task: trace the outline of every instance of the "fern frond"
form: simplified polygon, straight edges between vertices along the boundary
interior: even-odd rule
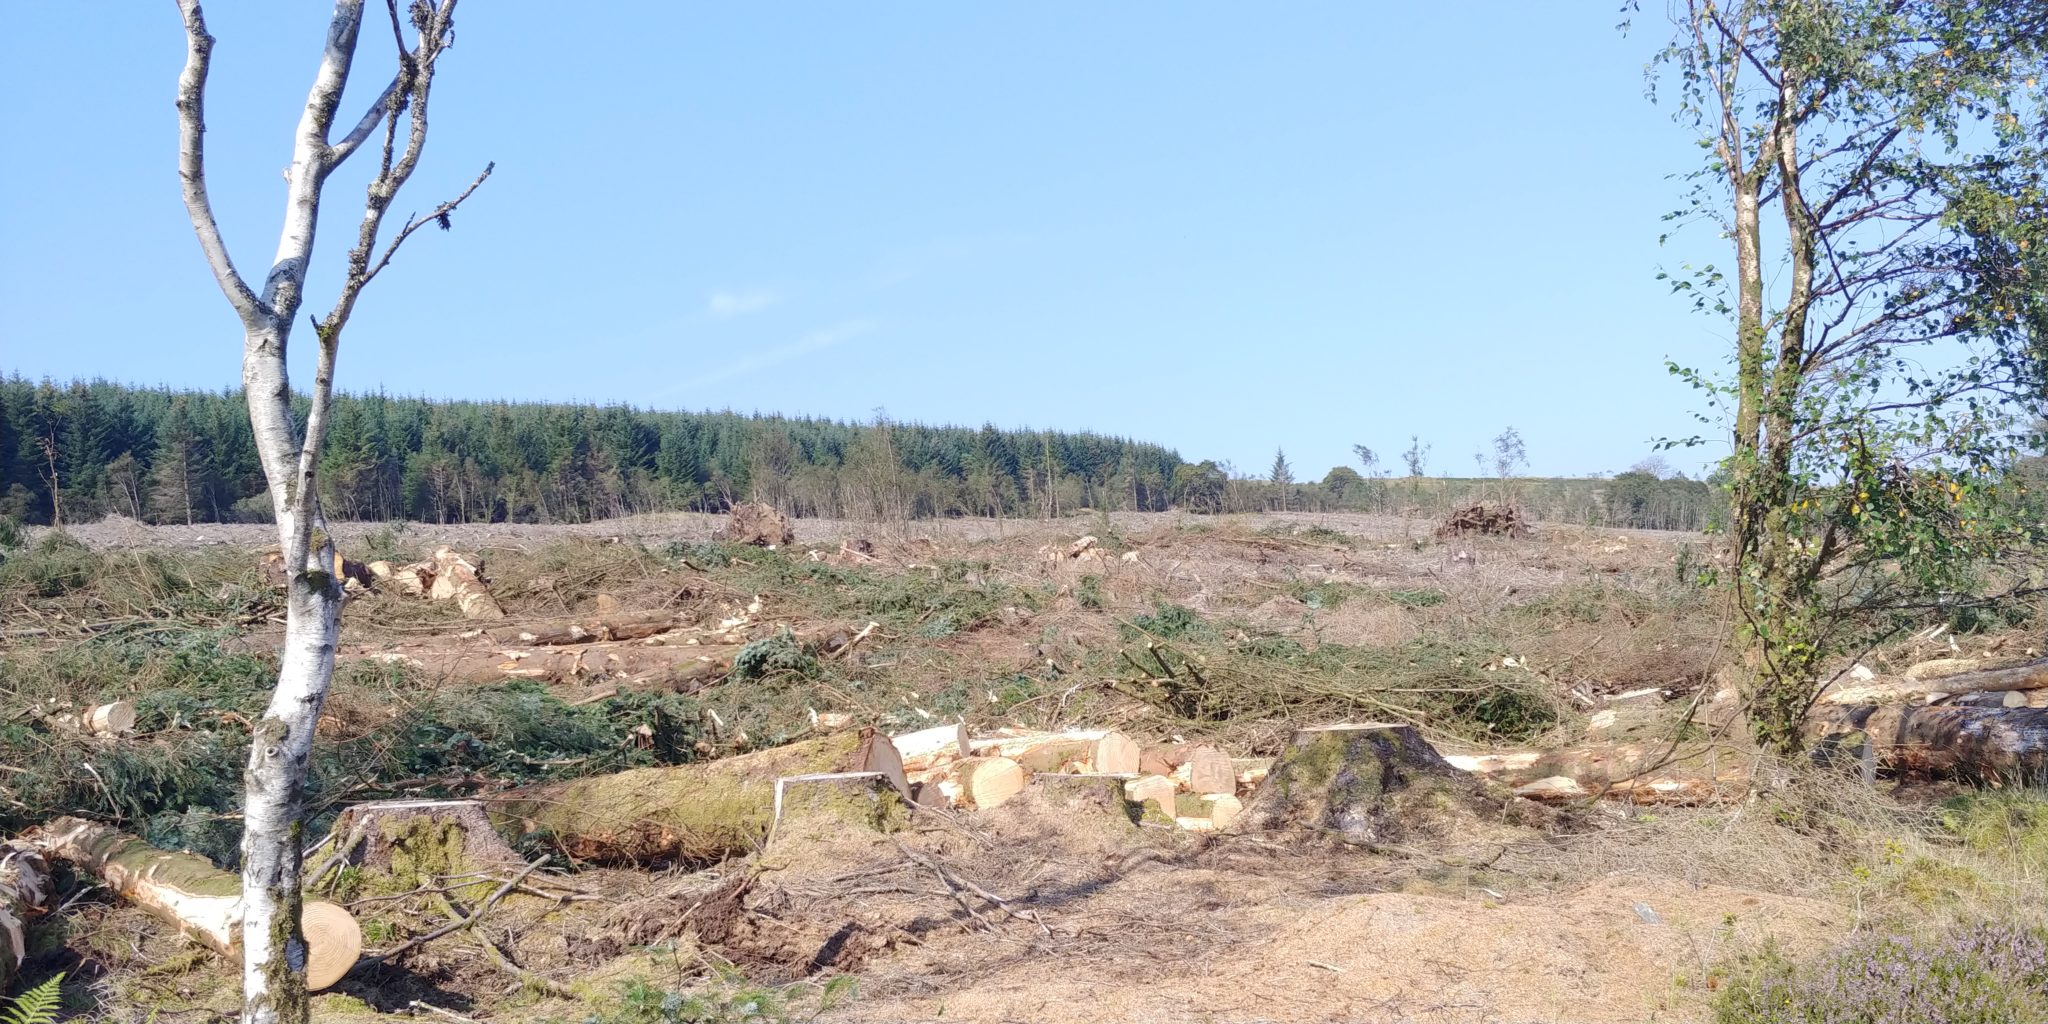
[[[60,972],[22,993],[4,1011],[0,1011],[0,1024],[53,1024],[57,1020],[61,999],[60,987],[65,974]]]

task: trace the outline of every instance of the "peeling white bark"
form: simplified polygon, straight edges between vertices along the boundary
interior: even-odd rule
[[[326,431],[339,338],[361,290],[418,224],[407,224],[373,268],[369,262],[386,208],[416,166],[425,142],[427,99],[437,60],[450,43],[455,0],[414,8],[415,47],[400,54],[397,76],[341,140],[329,141],[350,74],[364,15],[364,0],[336,0],[321,61],[295,133],[278,247],[259,294],[250,288],[229,257],[206,192],[204,159],[204,92],[213,44],[198,0],[178,0],[187,35],[187,61],[179,79],[180,171],[186,208],[210,267],[245,328],[243,379],[256,446],[270,491],[285,566],[296,567],[288,579],[286,632],[276,690],[254,734],[245,780],[241,921],[245,1023],[305,1022],[305,942],[300,928],[303,789],[314,731],[331,679],[344,594],[324,526],[315,475]],[[367,208],[338,304],[316,327],[320,350],[305,437],[297,435],[287,363],[290,334],[302,303],[327,175],[374,134],[380,122],[386,126],[380,167],[369,186]],[[413,114],[403,153],[394,157],[398,115],[409,105]],[[387,3],[394,41],[404,51],[398,7]],[[437,208],[431,219],[451,211],[483,181],[481,176],[464,193]]]

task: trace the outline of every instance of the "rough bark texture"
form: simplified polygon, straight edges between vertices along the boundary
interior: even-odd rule
[[[765,842],[774,822],[776,781],[781,777],[871,770],[861,757],[862,736],[848,732],[702,764],[643,769],[513,791],[489,801],[491,817],[501,825],[544,837],[575,859],[607,864],[652,863],[708,864],[755,851]]]
[[[0,991],[7,991],[18,974],[27,954],[28,922],[33,915],[45,909],[50,890],[49,871],[40,852],[28,844],[13,842],[0,845]]]
[[[1357,725],[1298,730],[1236,823],[1240,829],[1255,831],[1300,830],[1331,836],[1348,843],[1372,846],[1437,838],[1446,832],[1451,819],[1467,817],[1483,808],[1498,809],[1498,802],[1484,794],[1474,777],[1451,766],[1409,725]]]
[[[1864,706],[1819,708],[1808,722],[1808,734],[1822,757],[1856,758],[1867,739],[1879,766],[1897,772],[2028,783],[2048,780],[2048,708]]]
[[[240,879],[199,856],[160,850],[135,837],[105,826],[66,816],[45,825],[39,845],[49,858],[70,862],[76,869],[96,875],[117,895],[141,907],[218,953],[231,955],[244,935]],[[334,904],[316,902],[305,904],[305,948],[300,962],[310,990],[317,991],[335,983],[353,965],[361,948],[361,934],[351,914]]]

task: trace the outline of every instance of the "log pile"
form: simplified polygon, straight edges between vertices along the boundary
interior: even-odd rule
[[[2000,665],[1973,658],[1946,658],[1914,664],[1897,677],[1874,676],[1831,687],[1821,696],[1821,704],[1839,706],[1868,705],[1942,705],[1953,704],[2015,708],[2048,708],[2048,659]]]
[[[1243,796],[1264,776],[1268,760],[1237,761],[1212,746],[1177,744],[1145,748],[1115,730],[1073,730],[1062,732],[1003,731],[975,739],[961,726],[942,726],[893,737],[917,803],[979,810],[1001,805],[1042,777],[1079,776],[1120,781],[1125,799],[1149,820],[1194,831],[1224,828],[1236,819]]]
[[[46,858],[68,862],[75,870],[98,876],[114,894],[145,909],[219,954],[232,955],[240,942],[240,878],[216,868],[205,858],[190,854],[166,852],[112,828],[67,816],[46,825],[35,844]],[[335,984],[355,964],[362,947],[362,932],[349,911],[329,902],[307,901],[301,916],[307,947],[306,969],[308,989],[316,992]]]
[[[1737,799],[1747,790],[1749,775],[1745,764],[1704,762],[1698,753],[1672,759],[1664,745],[1600,744],[1553,750],[1514,750],[1475,755],[1447,755],[1444,760],[1455,768],[1511,786],[1517,796],[1543,803],[1569,803],[1598,798],[1639,805],[1695,806]]]
[[[1483,501],[1466,505],[1451,512],[1435,531],[1436,538],[1445,539],[1476,534],[1490,536],[1523,537],[1533,532],[1531,525],[1516,506]]]

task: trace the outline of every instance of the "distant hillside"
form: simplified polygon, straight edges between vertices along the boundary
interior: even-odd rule
[[[1544,520],[1665,529],[1700,529],[1712,516],[1718,492],[1703,483],[1631,473],[1608,479],[1458,480],[1367,478],[1340,466],[1320,481],[1285,486],[1230,476],[1214,462],[1189,463],[1164,446],[1088,433],[961,428],[881,421],[867,424],[731,413],[657,412],[616,405],[443,401],[378,394],[339,396],[320,475],[326,510],[334,519],[445,522],[581,522],[652,510],[722,510],[738,500],[764,500],[801,516],[900,519],[955,515],[1053,516],[1083,509],[1230,512],[1279,508],[1440,515],[1458,502],[1509,496]],[[94,381],[58,384],[0,377],[0,514],[31,523],[92,520],[111,513],[156,523],[266,520],[268,501],[239,391],[175,391]]]

